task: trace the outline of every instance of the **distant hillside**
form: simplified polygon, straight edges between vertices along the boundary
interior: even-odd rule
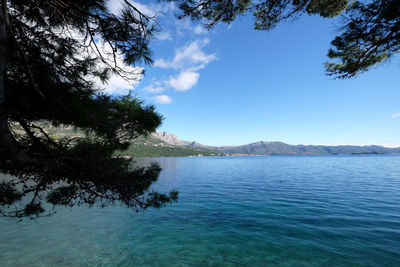
[[[350,155],[365,154],[381,154],[400,153],[400,148],[390,148],[372,145],[370,146],[334,146],[312,145],[291,145],[281,142],[266,142],[262,141],[239,146],[209,146],[201,144],[195,141],[188,141],[182,140],[172,133],[158,131],[146,137],[140,137],[131,141],[132,143],[127,151],[120,152],[117,154],[136,157],[179,156],[204,156],[227,155],[325,155],[346,154]],[[83,136],[81,132],[76,132],[73,128],[69,127],[54,128],[48,127],[47,129],[57,136],[72,136],[76,137]]]
[[[171,133],[167,132],[156,131],[156,132],[151,134],[151,137],[153,137],[166,143],[173,146],[177,146],[188,147],[196,149],[213,150],[213,151],[221,149],[219,148],[221,147],[203,145],[195,141],[189,142],[191,141],[187,141],[181,140],[175,135]]]
[[[281,142],[266,142],[262,141],[240,146],[223,146],[219,147],[215,146],[206,146],[194,141],[192,142],[181,140],[173,134],[166,132],[158,132],[153,134],[153,137],[157,138],[171,145],[182,147],[186,147],[209,151],[216,151],[224,154],[257,155],[316,155],[339,154],[377,154],[400,153],[400,148],[390,148],[372,145],[370,146],[339,146],[307,145],[291,145]]]
[[[178,139],[175,135],[171,134],[164,134],[161,132],[157,132],[145,137],[140,137],[136,139],[132,140],[132,143],[128,149],[128,150],[120,152],[119,154],[137,157],[168,157],[191,156],[214,156],[222,154],[214,150],[206,149],[198,149],[189,145],[190,142],[182,141]]]
[[[400,148],[388,148],[380,146],[331,146],[297,145],[290,145],[280,142],[265,142],[261,141],[261,142],[252,143],[247,145],[228,147],[221,147],[217,150],[226,153],[252,154],[263,155],[312,155],[335,154],[379,154],[396,153],[400,153]]]
[[[197,156],[214,156],[221,155],[221,152],[207,151],[195,149],[189,147],[171,146],[157,146],[146,144],[148,145],[140,144],[134,144],[133,142],[127,150],[119,153],[121,155],[125,155],[135,157],[174,157]]]
[[[188,144],[191,142],[180,141],[175,135],[167,133],[156,132],[146,137],[142,136],[130,141],[132,143],[126,151],[120,151],[115,154],[119,155],[137,157],[168,157],[191,156],[212,156],[221,155],[221,153],[214,150],[208,149],[205,150],[193,147]],[[53,127],[45,124],[41,125],[54,136],[61,138],[62,137],[84,137],[84,133],[80,131],[76,131],[73,127]]]

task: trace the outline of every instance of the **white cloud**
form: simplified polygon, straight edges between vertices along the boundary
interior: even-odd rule
[[[133,90],[135,87],[139,82],[140,81],[128,81],[123,78],[116,75],[113,75],[104,86],[99,84],[99,87],[104,88],[103,92],[111,95],[112,94],[125,94],[129,93],[129,91]]]
[[[107,3],[107,7],[110,13],[117,15],[121,10],[123,6],[123,1],[121,0],[109,0]]]
[[[173,12],[175,12],[177,8],[174,2],[148,3],[144,4],[141,2],[147,2],[142,0],[140,1],[128,0],[129,2],[145,15],[149,17],[156,17],[154,16],[160,17],[168,14],[174,16]],[[121,10],[125,5],[124,0],[108,0],[106,5],[109,11],[110,12],[115,15],[119,15]]]
[[[171,68],[178,69],[183,68],[185,69],[196,70],[204,68],[207,64],[215,60],[217,55],[213,54],[206,54],[203,50],[204,46],[206,46],[210,42],[208,38],[201,40],[197,40],[191,43],[186,46],[180,48],[175,51],[175,55],[172,61],[168,61],[161,59],[155,61],[154,66],[162,68]]]
[[[126,65],[123,61],[123,56],[121,52],[117,50],[115,59],[113,50],[108,43],[102,42],[101,38],[97,38],[96,45],[88,40],[80,33],[77,31],[71,30],[58,33],[63,36],[67,36],[81,42],[85,42],[86,47],[77,52],[77,57],[81,59],[88,56],[92,58],[100,58],[99,52],[101,53],[101,57],[105,62],[99,60],[96,67],[101,71],[110,66],[114,66],[116,64],[124,78],[114,73],[110,73],[109,79],[104,84],[97,76],[87,75],[86,78],[93,81],[96,89],[103,89],[103,92],[109,94],[127,94],[137,86],[143,76],[143,68]]]
[[[207,34],[208,32],[202,25],[198,25],[196,26],[195,26],[193,30],[195,34],[199,35],[203,34]]]
[[[162,8],[158,5],[147,5],[136,1],[130,0],[129,2],[134,6],[142,13],[147,16],[152,17]],[[115,15],[119,15],[122,8],[126,5],[123,0],[109,0],[107,3],[107,7],[110,12]]]
[[[155,96],[154,99],[156,103],[163,104],[168,104],[172,103],[172,99],[169,96],[165,95],[157,95],[159,96]]]
[[[194,24],[192,20],[188,18],[184,18],[176,21],[175,22],[176,33],[180,36],[184,36],[188,34],[192,34],[199,35],[207,34],[210,32],[206,29],[205,29],[203,25],[199,24]]]
[[[160,8],[161,7],[159,7],[152,5],[147,5],[140,3],[136,1],[130,0],[131,4],[134,6],[144,14],[144,15],[152,17],[153,15],[154,17],[156,13],[154,12],[158,12]]]
[[[117,66],[123,69],[123,77],[114,73],[111,74],[108,81],[104,85],[98,78],[94,79],[95,83],[99,88],[104,88],[103,92],[109,94],[126,94],[137,86],[143,77],[143,67],[134,67],[129,65],[125,65],[122,54],[118,51],[115,58]],[[111,47],[107,44],[97,43],[97,47],[98,47],[102,54],[103,59],[110,65],[114,65],[114,58]],[[102,62],[97,67],[101,69],[108,66]],[[93,49],[92,54],[98,58],[97,50]]]
[[[163,59],[156,60],[154,65],[161,68],[170,69],[175,69],[180,71],[179,75],[174,76],[170,76],[169,80],[165,81],[164,80],[164,84],[172,88],[176,91],[184,92],[190,89],[197,84],[200,76],[198,70],[205,68],[205,66],[216,59],[216,54],[208,54],[202,50],[211,41],[207,38],[202,39],[194,41],[180,48],[176,49],[174,58],[170,61],[167,61]]]
[[[148,85],[150,86],[145,87],[143,90],[150,93],[159,93],[165,90],[164,89],[164,88],[160,86]]]
[[[164,59],[157,59],[159,60],[155,60],[154,65],[154,66],[162,68],[169,68],[171,67],[171,63],[166,62]]]
[[[156,39],[163,41],[165,40],[172,41],[172,37],[170,33],[171,32],[161,32],[157,34],[156,35]]]
[[[399,118],[400,116],[400,112],[398,112],[394,114],[390,117],[395,118]]]
[[[153,99],[158,103],[170,103],[173,101],[166,95],[158,95],[168,89],[182,92],[190,89],[197,84],[200,76],[198,70],[205,68],[208,64],[217,59],[216,54],[207,52],[205,48],[211,41],[207,38],[203,38],[209,33],[202,25],[194,23],[189,19],[179,20],[169,20],[166,29],[160,32],[155,32],[154,38],[161,41],[175,41],[176,33],[181,37],[189,35],[200,38],[175,49],[175,54],[170,58],[160,59],[156,60],[154,66],[174,71],[168,79],[155,82],[154,80],[147,86],[143,88],[143,92],[157,95]],[[149,3],[151,1],[135,0],[128,0],[143,13],[148,16],[160,18],[167,15],[173,16],[177,8],[173,2]],[[137,79],[129,82],[119,77],[111,77],[108,84],[102,86],[107,94],[123,94],[135,88],[142,78],[142,75],[137,75]],[[107,0],[107,7],[111,13],[118,15],[124,6],[124,0]],[[136,68],[138,73],[144,69]]]
[[[174,77],[170,77],[169,81],[166,81],[166,84],[173,88],[177,91],[186,91],[190,89],[195,85],[197,84],[200,74],[196,72],[188,71],[182,71],[178,76]]]

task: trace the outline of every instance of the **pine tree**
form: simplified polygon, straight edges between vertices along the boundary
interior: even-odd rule
[[[203,20],[209,29],[219,22],[231,23],[237,16],[249,13],[253,14],[255,21],[254,26],[256,30],[271,30],[280,22],[295,19],[302,15],[311,15],[316,14],[326,18],[331,18],[342,14],[343,25],[340,29],[340,33],[331,43],[332,47],[328,53],[328,57],[334,61],[325,63],[327,74],[339,78],[350,78],[367,71],[383,62],[388,61],[400,51],[400,0],[373,0],[365,1],[343,0],[175,0],[182,11],[181,17],[189,16],[195,19]]]
[[[148,44],[155,29],[154,19],[145,15],[127,0],[119,16],[107,11],[105,0],[2,0],[0,16],[0,171],[12,175],[0,182],[0,213],[5,216],[18,217],[35,217],[48,214],[46,201],[53,205],[97,205],[104,206],[119,203],[137,210],[149,207],[157,207],[177,199],[177,191],[164,194],[149,191],[150,186],[157,178],[161,168],[155,164],[142,168],[134,168],[130,159],[113,156],[115,151],[127,149],[130,139],[153,132],[160,125],[162,117],[155,112],[155,108],[131,96],[115,97],[105,95],[96,80],[106,83],[112,73],[131,80],[137,80],[142,74],[142,68],[125,68],[138,62],[151,63],[151,54]],[[57,138],[51,135],[45,125],[54,127],[71,126],[84,133],[83,137],[71,137]]]

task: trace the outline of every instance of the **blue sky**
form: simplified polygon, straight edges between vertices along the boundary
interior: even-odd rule
[[[160,24],[163,28],[151,45],[156,63],[152,66],[145,66],[146,73],[141,81],[130,87],[119,88],[119,92],[132,89],[138,97],[157,107],[157,111],[165,117],[160,130],[174,133],[181,139],[212,145],[237,145],[260,141],[281,141],[291,144],[324,144],[328,145],[351,144],[357,145],[378,144],[389,146],[400,146],[400,57],[353,79],[335,80],[325,75],[323,64],[328,60],[326,55],[331,41],[335,35],[339,20],[326,20],[316,16],[305,16],[293,22],[281,24],[271,32],[253,31],[252,18],[248,17],[239,18],[231,25],[222,24],[209,31],[204,30],[199,24],[188,20],[179,21],[174,16],[178,11],[171,5],[136,1],[145,12],[152,13],[163,11],[164,15],[160,17]],[[112,0],[109,4],[111,8],[118,9],[118,0]]]

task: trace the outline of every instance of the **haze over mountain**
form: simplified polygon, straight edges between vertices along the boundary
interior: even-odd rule
[[[187,141],[181,140],[174,134],[166,132],[156,131],[158,132],[152,134],[152,136],[172,146],[184,147],[188,147],[203,150],[212,150],[220,153],[231,154],[258,155],[312,155],[335,154],[377,154],[400,153],[400,148],[390,148],[376,145],[362,146],[341,145],[339,146],[309,145],[291,145],[281,142],[269,142],[261,141],[244,145],[236,146],[209,146],[201,144],[195,141]]]

